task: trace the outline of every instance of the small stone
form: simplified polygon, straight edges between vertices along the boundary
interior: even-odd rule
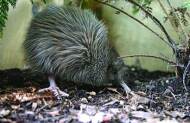
[[[80,122],[87,123],[91,121],[90,115],[89,117],[87,114],[79,113],[78,115],[78,119]]]
[[[10,114],[10,110],[2,109],[0,112],[0,117],[4,117],[9,115]]]
[[[93,96],[97,95],[96,94],[96,92],[92,91],[87,93],[90,95]]]
[[[81,98],[81,102],[84,103],[88,103],[88,100],[85,98]]]
[[[140,109],[145,108],[141,105],[139,105],[138,108]]]
[[[19,106],[21,105],[11,105],[11,108],[15,110],[21,107]]]
[[[135,71],[136,69],[135,68],[131,68],[131,71]]]
[[[143,83],[138,80],[135,80],[134,83],[136,84],[138,84]]]
[[[92,98],[92,96],[88,96],[88,99],[91,100]]]
[[[169,80],[166,80],[166,83],[169,83]]]
[[[122,105],[124,105],[124,101],[120,100],[122,101],[119,101],[120,105],[124,106]]]

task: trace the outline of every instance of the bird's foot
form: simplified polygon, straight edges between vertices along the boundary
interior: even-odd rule
[[[41,93],[47,91],[51,91],[56,98],[57,96],[57,99],[61,99],[63,97],[67,97],[70,95],[65,92],[60,90],[59,87],[55,86],[57,87],[51,86],[50,87],[42,89],[41,89],[37,92]]]
[[[126,94],[128,94],[132,92],[132,91],[125,82],[122,82],[120,83],[124,90],[125,90]]]

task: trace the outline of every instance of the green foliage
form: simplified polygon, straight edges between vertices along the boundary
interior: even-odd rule
[[[149,7],[151,3],[153,0],[134,0],[141,5],[141,6],[145,8],[149,11],[153,10]],[[138,13],[140,9],[138,9],[140,8],[134,5],[133,8],[133,14],[134,14]]]
[[[186,1],[188,2],[184,2],[182,6],[181,7],[181,8],[185,8],[190,9],[190,1]]]
[[[17,0],[0,0],[0,32],[2,35],[3,27],[5,27],[5,22],[7,19],[9,7],[9,4],[14,7],[15,7],[16,3]]]

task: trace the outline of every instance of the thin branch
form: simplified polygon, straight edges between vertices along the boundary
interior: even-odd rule
[[[126,1],[131,3],[132,4],[137,6],[138,7],[149,16],[152,21],[162,30],[168,40],[168,42],[172,45],[171,49],[172,47],[174,54],[176,52],[177,46],[176,48],[176,43],[174,41],[170,36],[164,27],[158,19],[149,12],[143,7],[133,0],[126,0]]]
[[[172,65],[170,66],[177,67],[184,68],[184,65],[180,64],[175,63],[177,64],[176,65]]]
[[[176,26],[172,23],[172,19],[170,15],[168,13],[164,6],[160,0],[158,0],[158,2],[161,8],[165,14],[168,18],[171,25],[175,31],[178,36],[179,37],[180,37],[179,34],[179,32]]]
[[[163,41],[165,42],[163,43],[165,43],[173,49],[173,45],[167,41],[161,36],[156,32],[142,22],[136,18],[124,11],[123,10],[116,7],[112,5],[107,3],[108,2],[104,2],[97,0],[95,0],[95,1],[104,5],[106,5],[112,8],[117,10],[122,13],[126,15],[134,20],[139,23],[153,33],[159,38]]]
[[[190,59],[184,71],[183,76],[183,84],[186,91],[187,91],[187,88],[185,82],[188,71],[190,68]]]
[[[189,19],[190,17],[190,13],[188,12],[186,12],[186,15]]]
[[[84,0],[81,0],[80,3],[79,7],[82,8],[82,4],[84,3]]]
[[[127,55],[119,57],[117,58],[121,58],[132,57],[144,57],[148,58],[146,57],[151,58],[158,59],[166,62],[170,64],[176,65],[177,64],[173,61],[171,61],[162,57],[150,55],[137,54],[139,55]]]

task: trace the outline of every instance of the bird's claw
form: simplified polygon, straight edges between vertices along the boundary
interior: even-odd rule
[[[42,89],[41,89],[37,92],[41,93],[47,91],[51,91],[56,98],[57,96],[57,99],[61,99],[61,97],[67,97],[70,95],[65,92],[60,90],[59,87],[51,87],[50,85],[50,87]]]

